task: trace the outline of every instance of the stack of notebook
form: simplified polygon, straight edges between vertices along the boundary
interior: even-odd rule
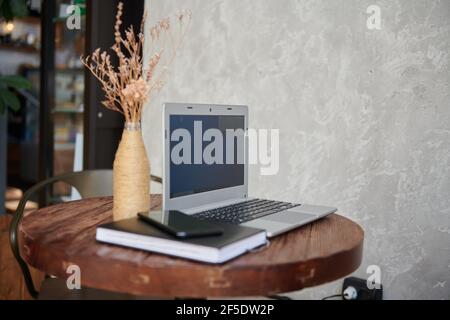
[[[189,259],[211,263],[222,263],[229,260],[266,243],[266,234],[264,230],[257,229],[235,225],[220,223],[220,227],[223,231],[222,235],[182,239],[178,238],[167,233],[141,220],[136,217],[99,226],[97,229],[96,237],[97,241],[113,244],[145,250]]]

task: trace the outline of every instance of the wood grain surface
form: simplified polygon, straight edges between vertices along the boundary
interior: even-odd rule
[[[353,272],[361,264],[364,233],[359,225],[346,218],[336,214],[273,239],[268,247],[258,252],[252,252],[221,265],[205,264],[143,251],[98,243],[95,239],[96,225],[112,221],[112,197],[102,197],[69,202],[40,209],[31,213],[24,218],[20,227],[20,239],[22,256],[29,264],[46,273],[62,278],[70,276],[65,272],[70,264],[77,264],[81,269],[81,281],[83,286],[145,296],[168,297],[220,297],[269,295],[297,290],[336,280]],[[152,200],[152,207],[156,209],[161,207],[161,195],[153,195]]]

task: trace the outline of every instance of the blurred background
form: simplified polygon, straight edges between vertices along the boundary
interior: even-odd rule
[[[0,204],[7,211],[14,211],[21,193],[36,182],[55,175],[85,168],[97,169],[110,168],[123,126],[121,117],[103,108],[100,104],[102,93],[98,85],[82,66],[80,59],[82,55],[99,47],[105,49],[109,48],[113,40],[112,28],[118,1],[99,2],[80,0],[34,1],[26,0],[6,0],[1,2],[0,11],[0,77],[1,93],[6,91],[6,97],[1,96],[0,123],[1,145]],[[28,205],[35,207],[39,203],[64,201],[76,197],[70,188],[61,184],[56,184],[51,195]],[[138,25],[143,12],[143,1],[133,1],[124,16],[124,23]],[[3,199],[6,191],[8,199]],[[3,89],[2,78],[6,84]]]
[[[103,94],[97,82],[81,65],[80,57],[87,52],[91,52],[97,48],[108,49],[114,41],[113,29],[118,1],[64,0],[2,0],[0,4],[0,299],[12,299],[27,298],[23,285],[23,278],[12,256],[9,245],[8,232],[10,216],[4,213],[14,213],[23,194],[30,186],[58,174],[86,169],[111,169],[114,156],[123,128],[123,120],[121,116],[104,108],[101,104]],[[27,203],[27,211],[49,204],[76,199],[80,196],[67,185],[58,182],[49,192],[40,194]],[[127,9],[123,17],[124,24],[139,27],[144,8],[144,1],[130,1],[124,1]]]

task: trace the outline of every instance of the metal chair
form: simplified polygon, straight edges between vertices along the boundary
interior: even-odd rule
[[[113,174],[112,170],[87,170],[85,171],[68,173],[50,178],[39,183],[27,190],[21,199],[13,218],[10,228],[10,244],[14,255],[22,271],[28,292],[34,298],[38,297],[39,292],[35,289],[31,274],[27,264],[20,255],[18,239],[18,229],[23,216],[26,203],[37,191],[50,186],[57,182],[64,182],[75,188],[83,198],[107,196],[111,196],[113,185]],[[151,175],[151,180],[162,184],[162,178]]]

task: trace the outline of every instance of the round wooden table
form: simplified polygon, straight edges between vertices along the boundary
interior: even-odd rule
[[[202,297],[265,296],[302,289],[332,281],[352,273],[361,264],[364,233],[359,225],[346,218],[336,214],[273,239],[268,247],[258,252],[249,253],[221,265],[205,264],[143,251],[98,243],[95,239],[96,225],[112,221],[112,197],[102,197],[64,203],[40,209],[24,217],[20,227],[20,247],[23,258],[31,265],[44,272],[64,279],[68,277],[67,268],[73,264],[80,266],[82,286],[150,297]],[[152,198],[152,208],[159,208],[161,204],[161,196],[155,194]]]

